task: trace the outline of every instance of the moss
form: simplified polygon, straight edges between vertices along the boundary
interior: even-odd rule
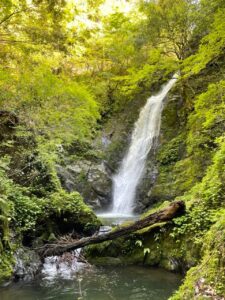
[[[203,256],[201,262],[196,266],[190,269],[186,275],[185,280],[183,284],[179,289],[174,296],[169,299],[174,300],[181,300],[202,299],[207,296],[210,292],[212,297],[221,296],[221,300],[225,293],[225,212],[223,209],[220,219],[212,227],[209,231],[205,237],[203,247]]]
[[[155,204],[154,206],[142,214],[140,218],[142,219],[148,216],[149,215],[154,213],[158,211],[167,207],[170,203],[169,201],[163,201],[165,202]]]
[[[131,235],[127,238],[121,238],[111,241],[105,242],[101,244],[90,246],[85,251],[86,256],[92,263],[100,257],[118,257],[123,264],[143,264],[151,266],[159,266],[172,271],[178,271],[185,270],[196,264],[200,256],[200,248],[198,244],[191,243],[191,237],[184,236],[177,238],[179,237],[172,235],[174,226],[171,224],[157,224],[159,225],[150,227],[146,230],[140,230],[134,234]]]
[[[156,201],[170,200],[182,195],[191,189],[195,184],[199,183],[206,174],[208,168],[212,163],[213,158],[218,149],[218,145],[217,140],[224,134],[224,80],[207,86],[207,82],[214,82],[216,78],[215,74],[211,74],[211,70],[207,70],[206,73],[192,79],[188,83],[184,80],[180,81],[175,89],[171,92],[166,106],[163,112],[160,143],[160,148],[156,157],[158,165],[159,174],[151,191],[150,198]],[[207,78],[206,82],[203,78]]]
[[[97,162],[102,159],[103,152],[93,147],[93,146],[89,140],[76,140],[71,143],[72,144],[66,145],[65,146],[65,154],[62,161],[63,164],[71,164],[79,160],[88,160],[93,162]]]
[[[184,149],[185,149],[185,133],[181,133],[183,134],[180,134],[171,140],[167,143],[166,143],[164,147],[160,148],[160,149],[157,154],[157,160],[160,165],[169,165],[174,163],[182,158]]]
[[[10,279],[12,275],[13,271],[13,269],[14,261],[13,256],[11,251],[1,251],[0,254],[0,284],[5,281]]]
[[[51,194],[48,199],[42,199],[42,206],[43,214],[38,218],[36,226],[40,234],[48,228],[50,234],[63,234],[74,231],[81,233],[90,234],[96,231],[99,227],[101,223],[98,219],[94,213],[84,202],[82,197],[78,192],[68,193],[61,189],[61,191]]]

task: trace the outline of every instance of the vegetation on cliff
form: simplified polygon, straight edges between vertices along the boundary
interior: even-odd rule
[[[225,62],[225,2],[221,0],[203,0],[199,1],[185,0],[132,1],[128,3],[107,1],[35,1],[3,0],[0,5],[0,156],[0,279],[5,279],[12,273],[13,253],[18,245],[31,246],[34,242],[41,244],[61,234],[75,232],[79,235],[92,234],[100,224],[93,212],[84,202],[77,190],[69,193],[64,190],[57,174],[57,167],[73,160],[86,159],[92,161],[103,157],[114,171],[126,143],[127,135],[145,98],[156,91],[176,71],[180,72],[179,80],[169,97],[162,118],[162,131],[159,147],[155,157],[158,175],[154,183],[149,186],[144,206],[151,209],[152,202],[159,208],[165,200],[183,199],[186,203],[187,213],[171,223],[133,234],[126,241],[118,240],[87,249],[88,256],[119,256],[122,262],[146,263],[152,265],[159,265],[172,270],[189,269],[182,286],[172,299],[200,299],[209,293],[213,297],[222,297],[225,293],[224,263],[225,147]],[[110,145],[99,152],[93,140],[103,132],[113,136]],[[117,127],[122,130],[121,137],[116,133]]]

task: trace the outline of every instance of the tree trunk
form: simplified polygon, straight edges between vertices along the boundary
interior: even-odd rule
[[[146,217],[137,221],[130,225],[119,227],[105,234],[99,235],[94,235],[90,237],[86,237],[66,243],[47,244],[37,249],[39,254],[43,258],[49,256],[56,255],[60,255],[64,253],[64,252],[68,252],[76,249],[81,248],[87,245],[100,243],[106,241],[115,239],[123,236],[124,237],[135,231],[142,229],[157,223],[162,222],[168,221],[181,214],[185,212],[185,205],[183,201],[174,201],[167,207],[159,211],[149,215]]]

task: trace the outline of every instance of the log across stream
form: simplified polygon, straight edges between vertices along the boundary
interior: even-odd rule
[[[66,252],[69,252],[82,247],[93,244],[97,244],[106,241],[116,239],[116,238],[128,236],[131,233],[158,223],[172,220],[175,217],[185,212],[185,205],[183,201],[176,201],[173,202],[165,208],[151,214],[146,217],[135,222],[130,225],[119,227],[107,233],[100,235],[95,235],[88,237],[84,237],[78,240],[73,240],[67,243],[55,243],[47,244],[37,249],[39,255],[43,258],[49,256],[56,255],[60,255]]]

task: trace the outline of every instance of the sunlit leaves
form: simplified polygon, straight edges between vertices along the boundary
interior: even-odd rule
[[[215,62],[220,56],[224,54],[225,44],[225,18],[224,20],[225,9],[221,9],[216,13],[214,21],[210,30],[209,34],[202,39],[201,44],[197,53],[187,58],[184,62],[184,67],[183,71],[186,77],[194,74],[197,74],[203,69],[210,63]]]
[[[191,114],[189,118],[190,130],[188,140],[188,149],[189,153],[196,152],[196,146],[207,150],[207,147],[215,147],[215,139],[220,136],[224,132],[225,128],[224,126],[225,122],[225,81],[221,81],[218,83],[209,85],[208,90],[197,98],[195,106],[195,112]]]
[[[9,94],[5,95],[5,89],[9,83],[9,76],[0,89],[0,93],[3,99],[10,97],[11,103],[3,102],[2,104],[5,109],[12,109],[18,113],[25,122],[35,131],[53,138],[60,139],[65,142],[71,141],[76,138],[81,138],[90,137],[93,128],[98,117],[98,107],[93,97],[84,86],[73,81],[69,78],[63,75],[59,76],[55,75],[47,66],[40,66],[32,70],[26,69],[18,73],[16,77],[11,77],[11,85],[16,88],[10,88]]]
[[[179,59],[183,59],[187,50],[189,39],[190,39],[194,22],[193,13],[194,9],[196,6],[193,1],[183,0],[176,1],[170,0],[163,0],[159,1],[151,1],[147,2],[143,1],[141,8],[147,17],[143,23],[144,27],[144,32],[148,37],[150,43],[156,47],[160,47],[168,55],[175,55]]]

